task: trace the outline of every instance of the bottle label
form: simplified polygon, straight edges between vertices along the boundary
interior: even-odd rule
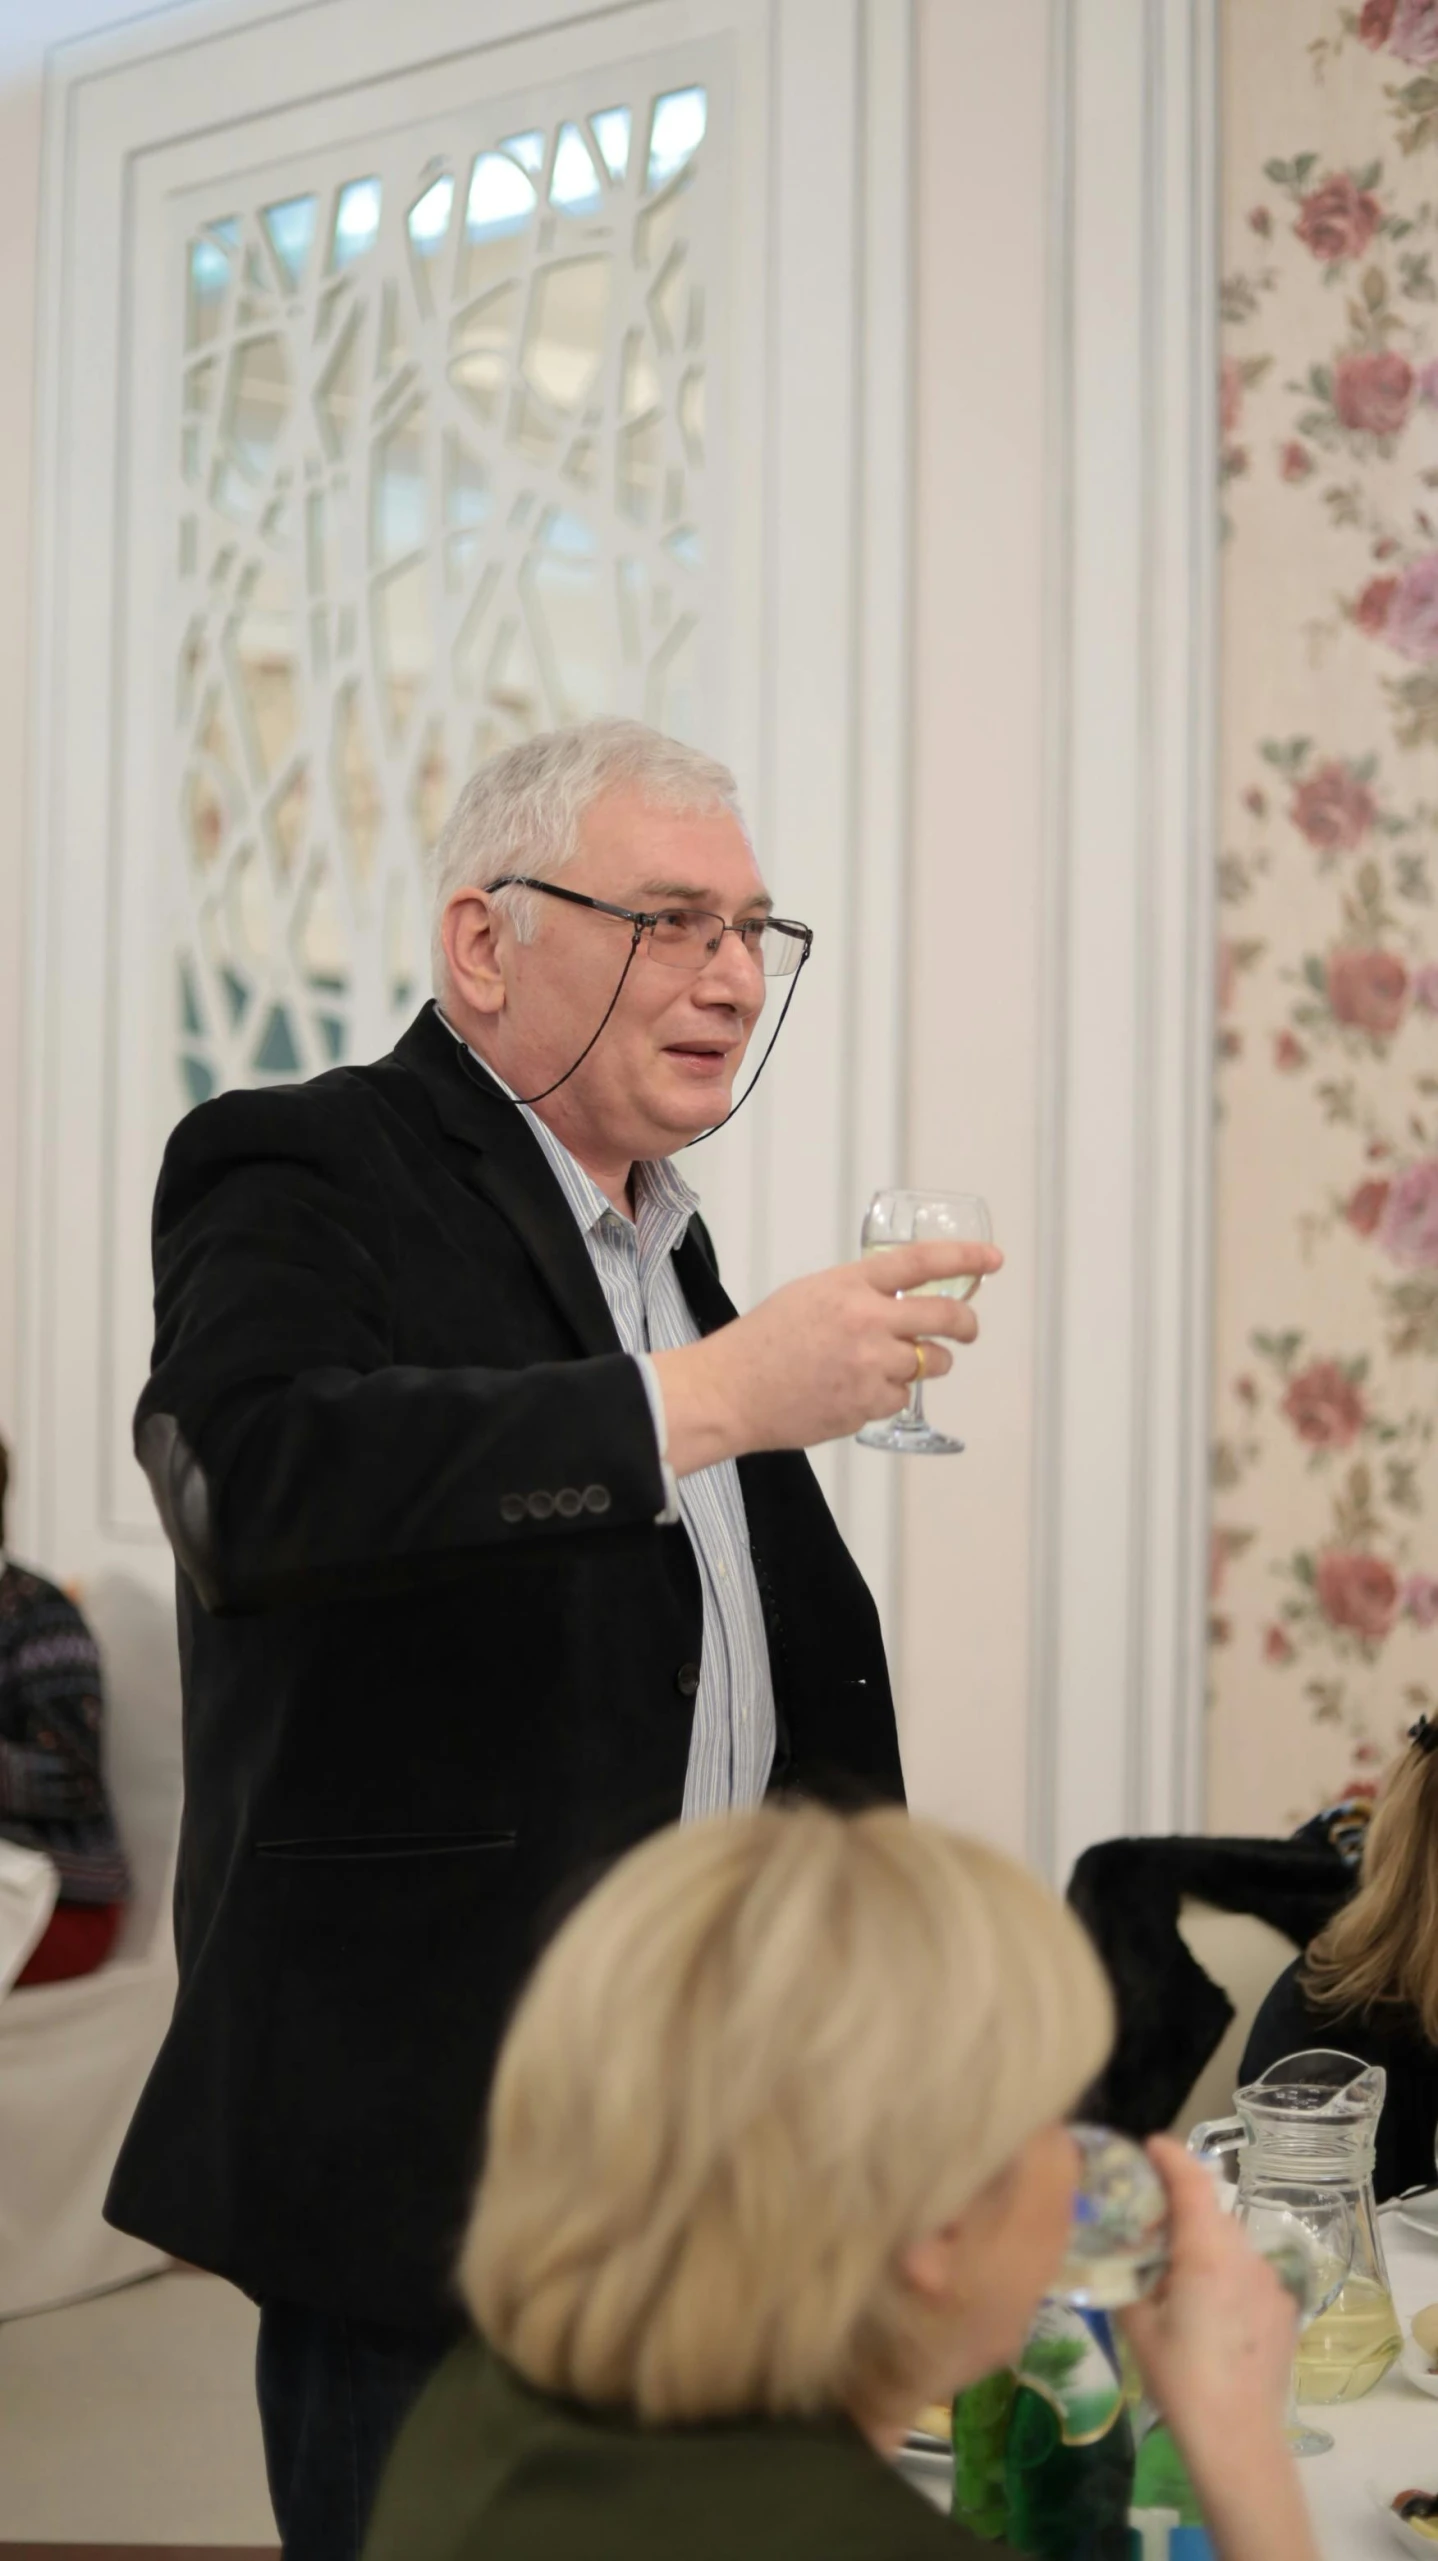
[[[1058,2417],[1062,2442],[1068,2446],[1091,2446],[1109,2433],[1124,2408],[1123,2390],[1109,2326],[1104,2315],[1055,2302],[1041,2304],[1017,2367],[1021,2381],[1048,2403]]]

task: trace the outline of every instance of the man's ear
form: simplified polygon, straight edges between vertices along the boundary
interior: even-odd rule
[[[444,910],[441,934],[451,983],[460,997],[478,1013],[493,1016],[503,1010],[507,995],[504,973],[497,945],[497,931],[501,920],[487,891],[468,887],[455,893]]]

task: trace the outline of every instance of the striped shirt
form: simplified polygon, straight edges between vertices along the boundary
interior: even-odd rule
[[[736,1463],[726,1460],[677,1480],[674,1499],[699,1569],[703,1607],[700,1674],[681,1820],[756,1804],[764,1795],[775,1751],[775,1712],[767,1641]],[[519,1103],[487,1060],[478,1062],[515,1104],[532,1130],[580,1230],[623,1348],[637,1359],[645,1378],[667,1484],[671,1485],[662,1394],[649,1352],[679,1348],[699,1340],[699,1330],[671,1262],[697,1206],[697,1198],[668,1159],[642,1160],[633,1167],[635,1218],[621,1214],[556,1135],[528,1106]]]

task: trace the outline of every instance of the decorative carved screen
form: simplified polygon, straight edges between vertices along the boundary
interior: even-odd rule
[[[706,88],[554,96],[545,115],[479,132],[472,114],[443,147],[398,136],[311,184],[236,190],[187,237],[175,420],[174,694],[164,762],[172,774],[176,1108],[232,1085],[292,1077],[388,1047],[427,975],[426,861],[460,782],[484,755],[538,729],[612,708],[691,735],[702,715],[705,572],[705,405],[717,276],[705,171]]]

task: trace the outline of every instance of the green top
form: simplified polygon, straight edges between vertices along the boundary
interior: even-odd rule
[[[457,2346],[429,2383],[404,2428],[382,2485],[363,2561],[962,2561],[965,2555],[1004,2561],[998,2546],[978,2543],[908,2488],[846,2419],[754,2420],[671,2427],[647,2427],[625,2413],[595,2409],[532,2389],[476,2339]]]

